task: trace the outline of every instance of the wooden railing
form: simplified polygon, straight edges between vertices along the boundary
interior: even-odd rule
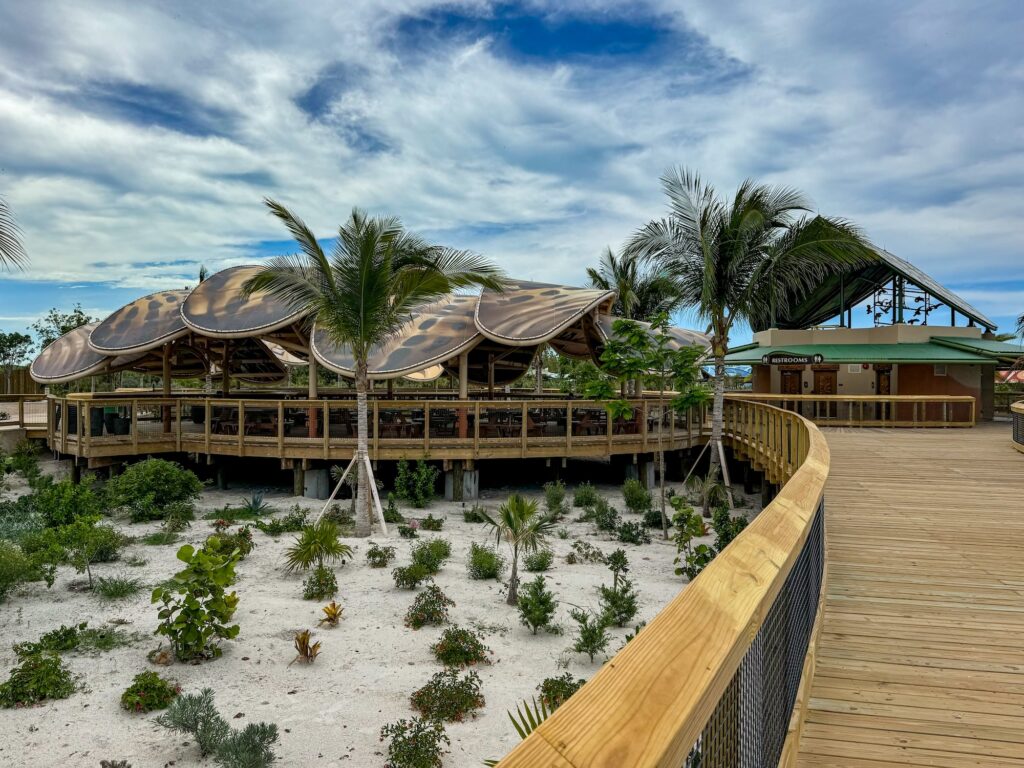
[[[1024,453],[1024,401],[1012,403],[1010,407],[1012,423],[1012,440],[1015,448]]]
[[[12,426],[30,429],[45,429],[47,418],[47,396],[38,394],[32,395],[11,395],[0,395],[0,427],[7,427]]]
[[[423,458],[461,458],[468,459],[587,456],[656,451],[660,437],[665,451],[692,446],[707,430],[704,411],[696,410],[679,416],[669,406],[669,400],[649,397],[634,400],[631,418],[610,418],[604,403],[585,400],[406,400],[374,399],[370,402],[369,437],[371,459]],[[272,399],[71,397],[51,399],[47,435],[54,450],[94,458],[146,453],[179,452],[300,459],[336,459],[351,456],[356,446],[356,403],[352,400],[282,400]]]
[[[885,427],[917,428],[928,427],[973,427],[976,422],[976,401],[972,396],[856,395],[788,395],[761,393],[729,393],[734,398],[767,403],[797,413],[822,426]]]
[[[757,402],[729,397],[726,408],[727,439],[737,452],[769,470],[784,484],[775,500],[699,575],[585,685],[498,764],[502,768],[642,768],[646,766],[724,768],[745,765],[794,765],[808,681],[812,673],[824,569],[823,490],[829,467],[828,445],[814,425],[797,414]]]

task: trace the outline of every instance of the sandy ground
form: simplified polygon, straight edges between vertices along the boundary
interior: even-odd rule
[[[383,724],[413,716],[408,696],[441,668],[429,650],[442,628],[407,629],[402,619],[415,593],[395,588],[389,569],[371,569],[365,562],[366,539],[346,539],[356,550],[354,561],[336,569],[345,618],[338,628],[316,630],[321,603],[302,600],[301,576],[283,575],[282,555],[294,535],[272,538],[255,531],[256,550],[237,567],[240,637],[223,644],[223,657],[203,664],[154,667],[145,656],[155,646],[156,609],[149,602],[150,588],[178,571],[177,546],[130,545],[121,557],[140,556],[148,561],[142,568],[116,563],[95,566],[94,575],[128,574],[141,579],[148,587],[132,599],[110,602],[68,588],[82,577],[63,567],[52,590],[35,583],[12,595],[0,608],[0,666],[7,670],[17,662],[10,644],[32,639],[63,624],[125,621],[124,630],[140,633],[136,644],[96,656],[68,653],[64,658],[86,687],[68,699],[26,710],[0,710],[0,766],[98,766],[101,759],[127,759],[135,768],[204,764],[190,740],[154,724],[154,715],[132,715],[119,708],[119,697],[136,673],[151,668],[177,680],[187,693],[212,686],[220,711],[236,726],[262,720],[277,723],[280,730],[279,764],[286,766],[331,765],[382,766],[386,759],[378,735]],[[628,554],[641,605],[638,619],[649,619],[685,585],[673,572],[674,547],[656,532],[651,545],[620,545],[588,524],[564,521],[570,539],[552,538],[556,561],[547,578],[560,603],[556,620],[566,633],[530,635],[515,609],[506,605],[498,582],[469,580],[464,563],[471,543],[489,541],[483,525],[463,522],[460,503],[435,502],[429,511],[446,519],[442,533],[421,533],[422,538],[438,536],[451,540],[454,555],[435,580],[456,603],[451,622],[480,629],[493,653],[493,664],[479,667],[487,706],[476,719],[446,726],[452,747],[443,764],[448,768],[477,768],[485,757],[500,757],[519,741],[505,712],[533,694],[543,678],[569,672],[588,679],[601,665],[571,651],[571,605],[597,608],[597,585],[611,580],[606,566],[565,563],[573,539],[582,539],[608,552],[621,546]],[[312,627],[323,648],[315,665],[292,665],[294,631]],[[235,503],[252,489],[239,487],[226,491],[206,490],[199,505],[204,512]],[[320,504],[276,491],[265,497],[281,513],[298,503],[312,511]],[[199,545],[212,531],[209,521],[197,519],[182,541]],[[408,564],[412,542],[398,538],[392,526],[390,541],[398,550],[397,566]],[[157,524],[118,525],[133,537],[158,530]],[[625,509],[617,486],[598,488],[620,511]],[[481,503],[492,509],[507,497],[506,490],[487,492]],[[613,629],[609,655],[621,647],[627,629]],[[426,515],[402,508],[403,514]]]

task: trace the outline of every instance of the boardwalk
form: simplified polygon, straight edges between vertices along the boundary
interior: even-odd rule
[[[827,602],[810,705],[802,739],[799,765],[829,768],[936,766],[941,768],[1024,766],[1024,457],[1012,449],[1006,422],[965,431],[826,430],[832,453],[832,470],[826,493],[828,564]]]

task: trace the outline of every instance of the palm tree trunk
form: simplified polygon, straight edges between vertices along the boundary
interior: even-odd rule
[[[507,604],[513,606],[517,605],[518,591],[518,546],[513,547],[513,561],[512,565],[507,598],[506,600]]]
[[[363,360],[356,363],[357,435],[357,473],[358,481],[356,489],[356,535],[368,536],[372,528],[371,497],[365,459],[368,455],[368,405],[367,401],[368,381],[367,363]]]
[[[714,366],[715,372],[710,453],[709,478],[717,478],[721,471],[721,459],[719,451],[724,427],[724,390],[725,378],[724,347],[716,340],[714,347]],[[709,516],[708,502],[705,497],[703,513],[705,517]]]

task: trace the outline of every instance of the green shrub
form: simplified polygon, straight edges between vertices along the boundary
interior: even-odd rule
[[[0,540],[0,603],[4,600],[10,592],[23,582],[34,580],[38,577],[38,569],[20,547],[8,541]]]
[[[652,504],[651,492],[638,480],[633,478],[628,478],[622,487],[622,491],[626,508],[630,513],[640,514],[644,513],[650,509]]]
[[[656,509],[652,508],[644,513],[643,519],[643,523],[646,527],[660,529],[662,528],[662,518],[660,509]]]
[[[12,669],[8,680],[0,685],[0,707],[8,708],[35,704],[42,701],[68,698],[78,687],[70,672],[57,655],[52,653],[38,653],[22,657],[20,664]]]
[[[414,547],[411,553],[412,563],[423,567],[430,576],[438,573],[446,561],[450,557],[451,549],[450,543],[443,539],[434,539],[422,542]]]
[[[298,532],[307,527],[307,513],[297,505],[286,515],[266,522],[259,520],[254,521],[254,526],[259,530],[265,534],[274,537],[287,532]]]
[[[394,559],[396,555],[395,547],[387,545],[383,546],[371,541],[366,553],[368,564],[373,568],[383,568],[388,566]]]
[[[570,534],[569,530],[565,527],[560,527],[556,532],[559,539],[564,540],[568,540]]]
[[[588,482],[584,482],[575,488],[573,496],[573,506],[579,508],[588,508],[593,507],[599,497],[597,490]]]
[[[569,564],[586,563],[605,563],[605,554],[597,547],[581,540],[574,540],[571,546],[571,550],[566,556],[566,561]]]
[[[93,591],[102,598],[110,600],[122,599],[137,594],[143,587],[142,582],[138,579],[121,576],[119,577],[99,577],[94,586]]]
[[[463,514],[464,522],[473,523],[482,523],[486,522],[482,512],[485,512],[484,508],[475,504],[471,508],[463,509]]]
[[[20,543],[26,535],[37,533],[45,527],[45,522],[42,515],[36,510],[34,503],[34,495],[28,494],[12,500],[0,500],[0,539],[16,543]]]
[[[77,483],[70,480],[64,480],[59,482],[42,484],[33,495],[32,504],[35,510],[41,515],[46,526],[55,527],[70,524],[81,518],[93,520],[100,518],[105,509],[101,497],[93,491],[92,483],[88,481]]]
[[[580,688],[587,682],[581,678],[575,678],[571,673],[567,672],[561,676],[546,678],[538,687],[541,700],[551,713],[563,704]]]
[[[303,598],[309,600],[320,600],[332,597],[337,593],[338,587],[335,573],[329,567],[320,565],[314,568],[303,582]]]
[[[481,679],[475,671],[470,671],[461,677],[456,669],[446,669],[434,674],[428,683],[413,693],[410,699],[411,705],[427,719],[448,722],[460,722],[484,706],[484,698],[480,691],[481,687]]]
[[[417,630],[427,625],[441,625],[448,622],[448,608],[455,605],[454,601],[447,597],[437,585],[431,583],[417,596],[407,612],[405,618],[405,625]]]
[[[241,527],[233,533],[226,532],[226,530],[210,536],[205,540],[204,547],[208,552],[227,555],[237,550],[241,559],[245,559],[255,546],[251,528],[247,525]]]
[[[203,486],[195,474],[175,462],[154,458],[150,458],[130,466],[121,474],[111,479],[106,488],[112,503],[115,507],[127,509],[133,522],[164,519],[169,505],[190,505],[199,497]]]
[[[161,530],[143,536],[140,540],[144,545],[154,546],[167,545],[177,543],[182,538],[176,532]]]
[[[94,629],[88,627],[87,621],[70,627],[63,625],[57,629],[44,634],[36,641],[31,641],[14,644],[13,649],[16,655],[23,658],[33,655],[49,652],[61,653],[69,651],[108,651],[131,644],[134,638],[123,633],[115,628]]]
[[[435,518],[432,514],[428,514],[426,518],[423,518],[420,522],[422,529],[426,531],[434,531],[434,532],[442,530],[444,518]]]
[[[595,505],[592,510],[591,517],[598,529],[602,531],[612,532],[616,531],[621,522],[621,518],[619,513],[615,508],[610,506],[607,501],[602,498]]]
[[[605,650],[610,640],[606,627],[602,619],[592,612],[576,608],[570,612],[571,617],[577,622],[577,633],[572,647],[575,652],[587,654],[592,664],[595,656]]]
[[[489,547],[475,543],[471,543],[467,564],[467,570],[470,578],[476,580],[499,579],[505,567],[505,558],[495,550]]]
[[[731,516],[727,507],[721,506],[712,511],[712,521],[711,526],[716,535],[714,549],[720,553],[747,526],[748,522],[744,516]]]
[[[439,662],[446,666],[454,666],[458,667],[474,665],[478,663],[490,663],[488,656],[490,649],[483,643],[480,635],[471,630],[454,626],[445,630],[438,642],[431,646],[432,651]]]
[[[400,567],[393,569],[392,574],[397,588],[406,589],[414,589],[431,575],[422,565],[415,564],[405,567]]]
[[[386,725],[381,729],[380,738],[382,742],[389,738],[386,768],[442,768],[442,755],[445,745],[451,745],[441,722],[425,718],[413,718],[408,720],[402,719],[394,723]]]
[[[651,543],[651,537],[648,529],[642,522],[624,522],[617,528],[617,537],[620,542],[641,545]]]
[[[523,561],[525,570],[531,572],[540,572],[549,570],[554,561],[554,553],[549,549],[540,549],[535,552],[524,555]]]
[[[383,511],[385,523],[396,524],[404,522],[404,518],[400,513],[395,502],[394,495],[395,494],[389,493],[387,499],[387,503]]]
[[[145,671],[135,676],[131,684],[123,693],[121,697],[121,705],[123,709],[133,712],[141,712],[146,713],[157,710],[167,708],[180,693],[181,689],[177,683],[163,678],[154,671]]]
[[[220,656],[221,651],[216,640],[237,637],[239,625],[228,625],[237,608],[238,598],[234,592],[227,593],[226,588],[235,582],[235,567],[239,559],[238,553],[227,555],[211,553],[186,545],[178,549],[177,558],[186,564],[186,568],[176,574],[167,585],[157,587],[152,593],[152,602],[162,604],[158,614],[160,624],[156,632],[168,638],[175,655],[179,660],[186,661]]]
[[[249,724],[241,731],[233,730],[213,705],[213,689],[205,688],[198,694],[180,695],[173,700],[165,713],[155,718],[157,724],[175,731],[188,734],[194,738],[203,756],[212,755],[216,763],[223,768],[267,768],[277,759],[272,749],[278,738],[277,725],[262,722]]]
[[[408,525],[399,524],[397,528],[401,538],[411,539],[418,538],[417,530],[419,526],[417,520],[411,520]]]
[[[17,443],[13,452],[7,460],[7,465],[10,471],[21,473],[31,484],[40,477],[39,456],[41,452],[40,446],[27,438],[23,438]]]
[[[599,586],[601,617],[605,624],[623,627],[635,617],[638,610],[638,596],[630,580],[622,577],[612,588],[604,585]]]
[[[23,541],[23,549],[36,563],[63,564],[72,565],[78,573],[87,573],[90,589],[93,585],[91,564],[116,560],[120,550],[127,542],[126,538],[110,526],[95,525],[95,518],[82,517],[72,523],[55,528],[48,528],[36,533],[27,535]]]
[[[410,469],[408,462],[404,460],[399,460],[395,485],[395,494],[401,499],[407,502],[416,508],[426,508],[435,497],[435,485],[440,472],[437,468],[420,459],[414,469]]]
[[[546,580],[542,575],[538,575],[535,579],[524,584],[518,598],[518,608],[522,624],[530,628],[532,633],[536,636],[538,628],[549,626],[555,614],[557,603],[552,592],[546,588]]]
[[[696,539],[707,534],[707,529],[700,515],[681,497],[672,497],[671,502],[676,511],[671,522],[676,529],[673,539],[678,551],[674,563],[678,566],[675,570],[676,575],[684,575],[692,581],[713,559],[716,552],[705,543],[696,543]]]
[[[566,495],[566,490],[564,484],[559,480],[544,483],[543,489],[545,500],[545,508],[550,516],[559,516],[562,512],[562,505]]]

